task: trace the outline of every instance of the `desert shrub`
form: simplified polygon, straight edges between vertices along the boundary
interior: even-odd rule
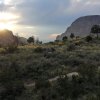
[[[76,36],[76,39],[80,39],[80,36]]]
[[[85,40],[88,42],[92,41],[93,38],[89,35],[90,36],[87,36]]]
[[[14,45],[9,45],[11,46],[4,47],[4,48],[7,53],[12,53],[18,50],[18,46]]]
[[[52,53],[56,51],[55,48],[51,47],[47,48],[38,47],[33,50],[37,53]]]
[[[74,33],[71,33],[70,36],[71,40],[72,39],[75,37]]]
[[[5,49],[3,48],[1,48],[0,53],[1,54],[6,54],[7,53]]]
[[[65,44],[62,42],[58,42],[58,43],[59,46],[63,46]]]
[[[34,40],[34,36],[30,37],[27,39],[28,44],[29,43],[34,43],[35,39]]]
[[[69,44],[67,48],[68,51],[71,51],[76,49],[76,48],[75,44]]]
[[[76,57],[77,58],[74,57],[72,58],[70,58],[65,60],[65,64],[69,65],[73,67],[79,66],[83,63],[81,59]]]
[[[20,73],[19,68],[17,64],[16,63],[12,63],[10,66],[3,68],[0,72],[0,80],[1,88],[3,88],[0,92],[0,100],[15,100],[16,95],[17,96],[20,96],[22,93],[24,89],[24,84],[21,78],[21,71]]]
[[[85,94],[84,99],[87,100],[98,100],[99,99],[95,94],[91,93],[90,93],[86,95]]]
[[[56,93],[55,88],[54,90],[51,84],[48,80],[38,80],[36,83],[35,88],[36,93],[37,91],[36,95],[38,95],[36,100],[60,100],[62,99],[58,99],[57,92]]]
[[[33,61],[33,63],[27,65],[25,69],[24,76],[25,77],[30,79],[35,80],[39,78],[41,78],[48,79],[48,77],[52,74],[48,74],[50,73],[50,70],[55,69],[55,66],[59,66],[57,64],[59,63],[55,62],[52,58],[48,59],[43,57],[42,58],[36,61]]]
[[[52,47],[51,48],[51,52],[57,51],[56,50],[56,49]]]
[[[75,41],[75,45],[80,45],[81,44],[80,41]]]
[[[45,51],[43,52],[52,52],[56,51],[55,48],[51,47],[47,48],[42,49]]]
[[[78,69],[79,70],[79,72],[85,79],[89,80],[89,82],[94,82],[94,79],[96,79],[96,76],[97,76],[97,67],[92,64],[88,64],[88,62],[86,64],[82,64]],[[95,81],[96,81],[96,80]]]
[[[50,86],[50,84],[48,80],[40,79],[39,78],[36,82],[35,87],[36,90],[43,88],[49,88]]]
[[[38,47],[33,50],[37,53],[42,53],[43,52],[43,48],[42,47]]]
[[[62,38],[63,42],[65,42],[69,39],[67,38],[69,37],[65,36]]]
[[[83,42],[85,41],[78,40],[73,43],[78,46],[79,46],[85,43]]]
[[[55,84],[56,89],[59,94],[60,97],[63,97],[63,100],[68,100],[66,99],[70,100],[68,99],[73,100],[78,100],[78,97],[81,97],[79,96],[84,94],[84,88],[82,84],[81,85],[81,81],[82,83],[81,78],[77,78],[75,75],[72,79],[73,80],[69,80],[67,76],[65,78],[61,77],[59,78],[56,85]]]
[[[36,80],[40,77],[43,77],[40,75],[44,72],[41,70],[41,65],[39,68],[37,63],[34,67],[34,64],[33,66],[31,65],[26,67],[25,70],[24,74],[24,78],[29,79]]]

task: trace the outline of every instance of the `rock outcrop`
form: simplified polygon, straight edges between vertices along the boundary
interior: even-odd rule
[[[66,31],[60,35],[56,37],[58,38],[55,39],[59,40],[63,40],[61,39],[65,36],[68,36],[69,37],[71,33],[74,33],[76,37],[77,36],[81,36],[79,37],[85,36],[89,34],[90,34],[91,28],[93,25],[100,25],[100,15],[93,15],[89,16],[84,16],[77,19],[72,23],[70,27],[68,27]]]
[[[0,30],[0,46],[4,46],[17,45],[17,42],[15,37],[12,32],[13,31],[7,30]]]

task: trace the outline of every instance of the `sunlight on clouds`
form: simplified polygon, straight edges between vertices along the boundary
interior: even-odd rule
[[[18,36],[27,38],[31,36],[34,36],[36,38],[40,35],[33,33],[24,33],[26,32],[18,34]]]
[[[2,4],[2,1],[0,1],[0,4]]]
[[[94,14],[98,14],[100,13],[99,8],[100,10],[100,0],[27,0],[0,0],[0,2],[1,8],[0,8],[3,13],[0,13],[0,28],[7,28],[11,30],[15,33],[21,33],[22,36],[27,37],[37,33],[39,33],[39,37],[45,40],[46,39],[52,40],[55,39],[58,34],[56,34],[57,33],[61,33],[65,30],[67,26],[69,26],[74,19],[79,17],[82,16]],[[52,33],[56,33],[54,35]],[[58,27],[60,28],[55,28]],[[50,32],[51,34],[50,36]]]
[[[88,8],[89,8],[100,5],[100,0],[70,0],[70,5],[67,9],[66,7],[66,13],[73,14],[78,13],[76,12],[81,12],[83,9],[83,11]]]
[[[100,5],[100,0],[93,0],[95,1],[91,0],[88,0],[86,3],[86,5]]]
[[[78,3],[76,2],[82,2],[84,0],[70,0],[72,4],[73,2],[76,3],[74,2]]]
[[[55,34],[51,34],[50,33],[49,38],[54,39],[59,35],[61,34],[58,33],[53,33]]]
[[[29,29],[33,29],[35,27],[31,26],[25,26],[25,28]]]
[[[12,14],[12,13],[1,12],[0,15],[0,21],[7,21],[19,18],[20,16]]]
[[[83,0],[76,0],[76,2],[81,2]]]
[[[15,28],[15,25],[14,25],[17,21],[18,18],[20,18],[20,16],[12,14],[13,13],[0,12],[0,29],[10,29],[10,30]]]
[[[4,23],[0,23],[0,29],[10,29],[10,30],[14,28],[14,26],[13,25],[9,23],[5,23],[4,25]]]
[[[4,0],[4,4],[11,4],[9,3],[13,0]]]
[[[16,28],[14,28],[13,32],[16,33],[18,33],[19,36],[27,38],[31,36],[33,36],[38,37],[39,35],[38,33],[37,35],[36,28],[37,27],[32,26],[22,25],[16,24],[16,26],[15,24]]]
[[[20,4],[25,1],[27,0],[3,0],[3,3],[7,5],[15,5]],[[27,1],[29,2],[31,0]],[[35,0],[33,0],[33,1],[34,1]]]

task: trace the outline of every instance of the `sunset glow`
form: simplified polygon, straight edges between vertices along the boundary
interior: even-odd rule
[[[10,29],[10,30],[14,28],[14,25],[9,23],[0,23],[0,28],[1,30],[6,29]]]
[[[19,18],[19,16],[9,13],[3,12],[1,12],[0,15],[0,29],[13,29],[14,28],[15,20]]]

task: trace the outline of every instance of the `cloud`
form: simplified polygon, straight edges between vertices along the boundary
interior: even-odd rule
[[[50,39],[54,39],[59,35],[61,34],[58,33],[53,33],[55,34],[50,34],[49,37]]]
[[[19,22],[19,24],[26,24],[38,26],[47,25],[45,26],[50,25],[48,26],[53,25],[57,25],[61,24],[60,25],[65,23],[66,22],[60,19],[64,19],[66,18],[66,14],[64,17],[64,12],[65,14],[64,9],[67,5],[68,7],[69,2],[65,0],[62,2],[63,1],[51,0],[30,0],[27,4],[27,1],[24,1],[23,3],[16,5],[18,12],[20,12],[22,14],[22,18]]]
[[[88,15],[87,14],[87,13],[92,14],[96,14],[94,13],[100,14],[100,12],[97,11],[98,8],[99,10],[100,6],[100,0],[71,0],[71,2],[69,8],[67,9],[66,10],[67,13],[77,15],[75,14],[79,15],[82,14],[83,12],[83,15]],[[95,9],[95,12],[92,11],[94,11]],[[81,16],[82,16],[82,15],[81,15]]]
[[[4,0],[4,5],[3,3],[1,8],[4,9],[4,7],[7,11],[7,9],[12,12],[15,12],[21,15],[21,17],[18,21],[18,24],[22,25],[35,26],[49,26],[47,27],[62,26],[60,25],[64,26],[70,24],[73,20],[74,19],[78,17],[79,16],[81,16],[89,14],[98,14],[99,12],[99,10],[96,10],[100,8],[100,1],[98,0],[62,0],[64,1],[60,0],[27,0],[29,1],[25,0]],[[93,11],[95,12],[92,12]]]
[[[6,11],[7,11],[14,6],[12,5],[7,5],[2,2],[0,4],[0,11],[3,11],[1,12]]]
[[[23,25],[28,24],[26,25],[41,26],[49,26],[47,27],[61,26],[61,25],[63,26],[69,24],[76,18],[80,16],[83,16],[89,14],[99,14],[100,12],[99,10],[96,10],[100,8],[100,4],[99,6],[100,1],[98,0],[62,0],[64,1],[60,0],[27,0],[29,1],[25,0],[22,0],[18,2],[18,0],[12,0],[12,4],[16,1],[17,1],[16,6],[15,4],[16,12],[20,13],[22,17],[19,21],[18,24],[22,24]],[[92,12],[93,11],[95,12]]]
[[[92,15],[99,15],[100,13],[100,0],[0,0],[0,11],[3,11],[12,13],[20,16],[20,18],[15,22],[17,22],[16,25],[20,27],[20,28],[15,29],[19,32],[24,33],[24,31],[26,32],[39,34],[40,38],[45,39],[50,39],[50,33],[52,38],[52,36],[55,36],[51,33],[62,33],[66,30],[67,26],[68,26],[77,18],[81,16]],[[23,29],[20,29],[21,27]]]

